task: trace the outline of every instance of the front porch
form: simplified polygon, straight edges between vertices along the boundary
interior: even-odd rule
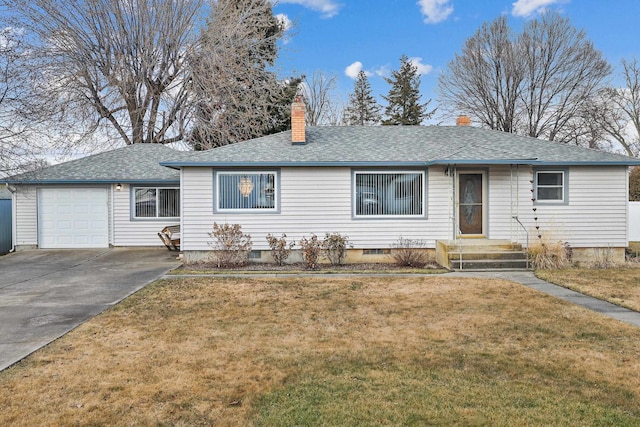
[[[495,270],[499,269],[518,270],[525,270],[530,268],[526,251],[521,244],[506,240],[499,240],[478,238],[474,239],[440,240],[436,241],[436,259],[437,263],[452,270]]]

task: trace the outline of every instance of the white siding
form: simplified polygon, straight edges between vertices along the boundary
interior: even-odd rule
[[[162,246],[163,244],[157,234],[164,226],[178,224],[180,220],[164,219],[132,219],[131,208],[131,185],[123,184],[121,190],[116,190],[114,185],[113,192],[113,246]]]
[[[280,176],[280,214],[213,214],[213,169],[191,167],[183,169],[182,204],[183,211],[182,250],[208,250],[211,239],[208,235],[214,223],[238,223],[252,238],[254,249],[268,249],[265,238],[267,233],[278,235],[285,232],[290,239],[296,240],[314,233],[322,238],[326,232],[339,232],[348,236],[355,248],[388,248],[401,237],[425,239],[430,247],[434,247],[436,240],[452,238],[452,178],[446,175],[443,167],[431,167],[427,174],[427,218],[406,220],[392,219],[354,219],[351,212],[352,168],[282,168]],[[531,242],[537,236],[535,216],[539,217],[537,223],[544,237],[566,241],[573,247],[627,247],[627,167],[570,167],[568,176],[569,200],[567,205],[536,205],[534,213],[531,190],[532,168],[525,166],[499,166],[479,168],[488,171],[487,237],[493,239],[511,239],[525,242],[525,232],[511,217],[517,216],[529,232]]]
[[[326,232],[338,232],[347,236],[355,248],[387,248],[401,237],[425,239],[430,247],[435,247],[435,239],[445,239],[451,236],[449,216],[451,210],[449,182],[442,169],[431,169],[427,175],[427,218],[402,220],[396,219],[352,219],[351,200],[352,169],[348,168],[282,168],[280,176],[280,213],[272,214],[213,214],[213,171],[208,168],[185,168],[183,172],[183,213],[182,244],[183,250],[208,250],[211,239],[207,234],[215,223],[239,223],[245,232],[251,234],[254,249],[268,249],[265,238],[268,233],[279,235],[285,232],[289,238],[297,241],[314,233],[322,238]]]
[[[517,238],[518,226],[509,222],[510,212],[515,212],[528,230],[531,242],[537,239],[538,233],[551,240],[561,240],[576,248],[587,247],[627,247],[627,167],[569,167],[567,183],[568,187],[568,203],[564,205],[555,205],[533,204],[531,191],[533,175],[530,167],[520,166],[518,179],[513,181],[515,185],[519,184],[519,197],[510,198],[510,190],[511,177],[509,168],[492,168],[490,172],[490,218],[489,233],[491,238],[502,239]],[[524,243],[524,234],[518,239]],[[535,229],[536,223],[539,227],[539,231]],[[538,217],[537,223],[533,218]]]
[[[35,187],[31,186],[17,186],[16,201],[16,216],[14,220],[16,221],[16,234],[15,238],[16,246],[35,246],[38,244],[37,239],[37,192]]]

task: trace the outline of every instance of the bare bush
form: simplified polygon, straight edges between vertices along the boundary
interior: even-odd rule
[[[568,267],[571,262],[571,250],[567,243],[561,241],[553,242],[547,242],[544,238],[540,238],[539,240],[530,246],[528,252],[530,260],[534,267],[538,269],[559,269]]]
[[[339,233],[334,233],[330,234],[328,232],[321,244],[323,255],[330,260],[331,265],[341,265],[346,255],[347,247],[351,246],[348,241],[348,237],[344,236]]]
[[[286,239],[287,235],[283,233],[281,238],[277,238],[270,233],[265,237],[270,247],[272,256],[277,265],[282,266],[291,253],[292,249],[295,245],[294,241],[287,243]]]
[[[300,241],[300,245],[302,252],[303,261],[305,268],[309,269],[313,269],[317,268],[318,260],[320,256],[321,252],[321,243],[315,234],[312,234],[310,238],[303,237]]]
[[[426,243],[424,240],[416,239],[408,239],[400,237],[398,241],[392,245],[392,250],[390,256],[396,264],[400,266],[421,267],[425,266],[430,260],[429,254],[425,251],[426,247]]]
[[[614,250],[610,247],[605,248],[592,248],[593,257],[593,261],[589,264],[592,268],[601,269],[606,269],[614,267],[616,263],[614,261]]]
[[[245,265],[247,263],[249,253],[252,247],[251,236],[242,232],[240,224],[227,224],[219,225],[214,222],[213,231],[207,234],[214,239],[209,245],[213,248],[212,261],[215,262],[218,268],[225,267],[233,267]]]

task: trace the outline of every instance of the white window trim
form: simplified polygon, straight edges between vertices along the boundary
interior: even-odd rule
[[[158,207],[159,199],[157,195],[159,190],[176,190],[180,191],[180,187],[174,186],[150,186],[140,185],[138,186],[131,186],[130,195],[130,216],[132,220],[141,221],[154,221],[175,220],[179,220],[181,216],[168,217],[158,216],[159,210],[159,205]],[[136,189],[145,189],[143,190],[156,189],[156,215],[152,217],[140,217],[136,216]],[[180,193],[179,204],[179,209],[181,214],[181,195]]]
[[[566,170],[562,170],[550,169],[548,170],[542,169],[535,171],[535,204],[567,204],[567,182],[568,174]],[[538,185],[538,177],[540,173],[550,173],[561,174],[562,178],[562,186],[552,185]],[[539,199],[539,188],[561,188],[561,199]]]
[[[351,191],[352,205],[352,218],[360,220],[365,219],[374,219],[378,220],[391,219],[423,219],[427,218],[427,174],[425,170],[354,170],[352,173],[352,187]],[[401,214],[387,215],[367,215],[357,214],[357,174],[373,174],[382,175],[405,174],[418,174],[421,176],[422,194],[422,214],[403,215]]]
[[[214,173],[215,198],[214,196],[214,213],[250,213],[254,214],[259,213],[267,214],[280,213],[280,170],[216,170]],[[257,175],[260,174],[274,174],[274,208],[220,208],[220,175]]]

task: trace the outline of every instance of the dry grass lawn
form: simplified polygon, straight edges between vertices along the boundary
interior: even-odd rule
[[[156,283],[0,374],[0,425],[283,425],[629,425],[640,425],[640,329],[601,316],[509,282],[440,277],[385,277],[321,278],[204,278],[163,280]]]
[[[542,279],[579,292],[588,295],[640,312],[640,268],[585,269],[573,268],[560,270],[539,270],[535,274]]]

